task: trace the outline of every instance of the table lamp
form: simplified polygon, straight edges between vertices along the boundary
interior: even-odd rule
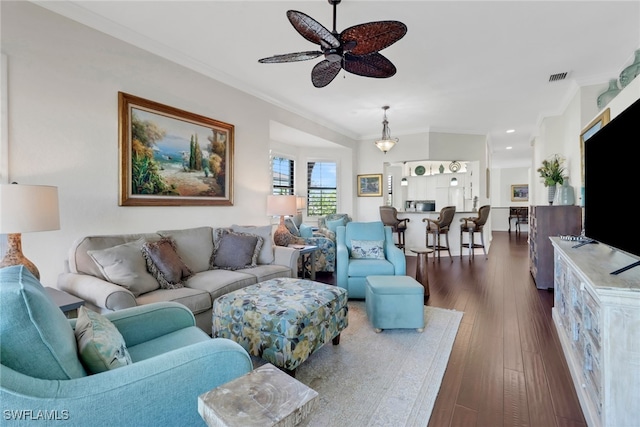
[[[284,223],[284,219],[286,215],[295,215],[297,206],[297,197],[294,195],[269,195],[267,199],[267,215],[272,216],[280,216],[279,226],[274,233],[274,243],[279,246],[286,246],[292,241],[294,236],[289,232]]]
[[[7,251],[0,264],[0,268],[16,265],[24,265],[36,278],[40,278],[39,272],[36,266],[22,254],[21,233],[30,232],[56,230],[60,228],[59,223],[58,193],[57,187],[33,185],[0,184],[0,234],[7,234],[8,242]]]
[[[303,211],[306,207],[306,197],[302,196],[296,196],[296,213],[293,218],[295,225],[299,228],[302,223],[303,217]]]

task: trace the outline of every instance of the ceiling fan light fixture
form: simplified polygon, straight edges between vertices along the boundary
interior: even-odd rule
[[[392,138],[390,134],[386,112],[389,108],[389,106],[383,106],[384,114],[382,135],[381,139],[375,141],[375,145],[385,154],[400,140],[397,138]]]

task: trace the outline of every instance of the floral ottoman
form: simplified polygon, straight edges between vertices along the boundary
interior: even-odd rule
[[[231,339],[243,346],[251,355],[258,356],[294,375],[296,368],[325,343],[332,339],[334,345],[339,344],[340,333],[348,324],[347,292],[342,288],[304,279],[290,278],[277,278],[246,287],[217,298],[213,303],[212,336]]]

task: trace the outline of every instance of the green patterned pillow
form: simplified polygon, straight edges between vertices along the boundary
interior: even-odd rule
[[[351,240],[351,257],[357,259],[385,259],[384,250],[384,240]]]
[[[124,339],[113,323],[100,314],[81,306],[79,309],[75,332],[80,358],[84,366],[90,373],[94,374],[117,368],[133,363],[125,344]]]

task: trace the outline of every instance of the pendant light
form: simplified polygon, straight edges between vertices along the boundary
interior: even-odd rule
[[[386,112],[389,108],[389,106],[383,106],[384,114],[382,136],[380,140],[375,141],[375,145],[385,154],[398,142],[398,138],[391,138],[390,131],[388,125],[388,121],[386,116]]]

